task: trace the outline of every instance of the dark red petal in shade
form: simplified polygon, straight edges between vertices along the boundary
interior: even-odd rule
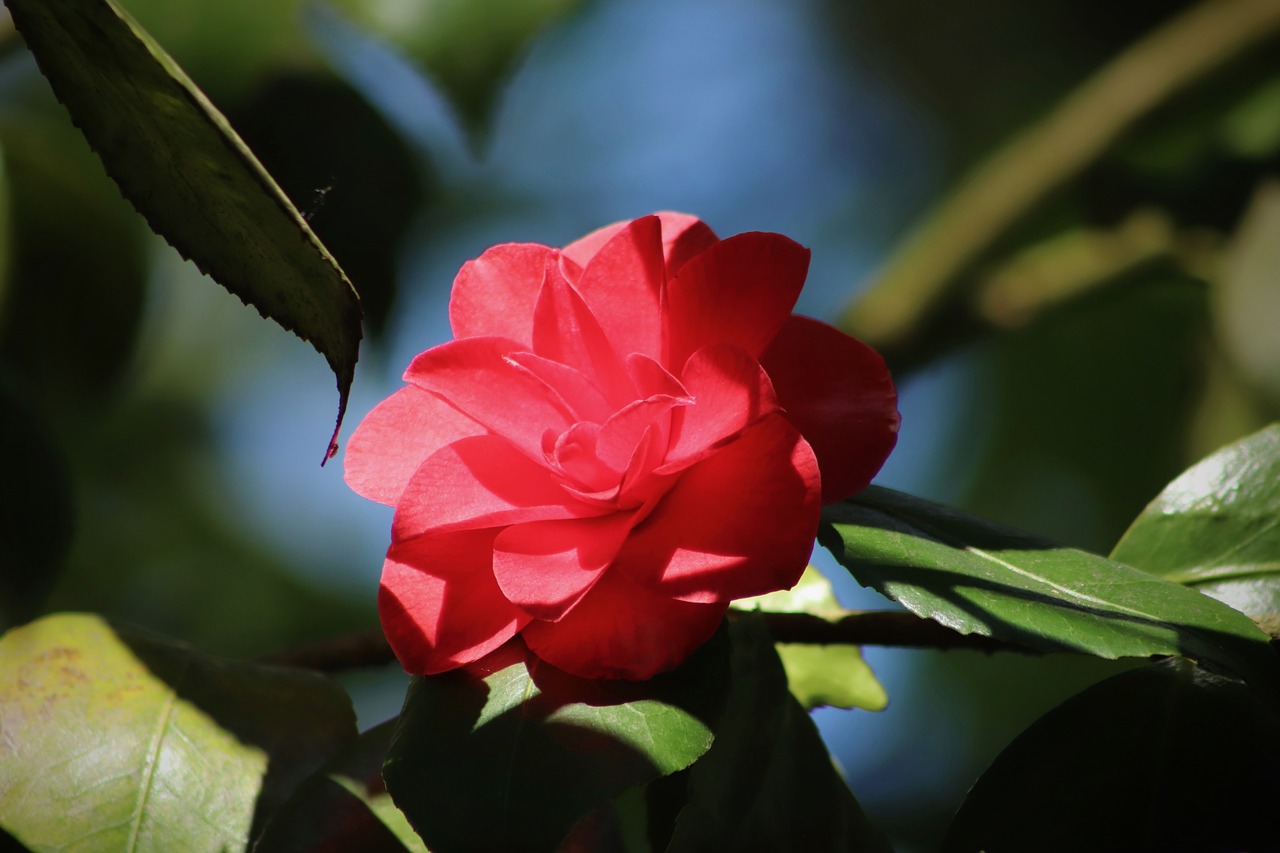
[[[572,415],[540,379],[507,356],[520,346],[514,341],[502,338],[478,337],[453,341],[437,346],[417,356],[406,371],[404,378],[415,386],[435,394],[494,433],[505,437],[535,459],[542,458],[542,435],[548,429],[561,433],[572,421]]]
[[[873,349],[826,324],[805,317],[792,316],[761,358],[789,420],[800,430],[815,451],[821,472],[824,504],[841,500],[866,487],[896,444],[899,422],[896,390],[882,358]]]
[[[712,229],[696,217],[686,214],[668,211],[662,211],[655,214],[661,222],[663,253],[666,262],[668,279],[674,276],[685,262],[718,240]],[[584,267],[605,243],[630,223],[622,221],[598,229],[564,248],[561,252],[578,267]]]
[[[718,342],[735,344],[757,359],[788,318],[806,278],[810,251],[782,235],[750,231],[718,242],[688,261],[667,288],[669,351],[665,364],[678,373],[687,357],[705,345]]]
[[[496,530],[481,530],[425,537],[391,546],[384,564],[378,605],[384,632],[405,670],[414,674],[431,674],[449,670],[484,656],[516,634],[529,619],[503,597],[491,571],[492,545]]]
[[[579,602],[618,553],[634,519],[631,513],[613,513],[598,518],[535,522],[510,526],[500,533],[494,542],[493,571],[504,596],[532,617],[548,620],[559,619]]]
[[[634,528],[614,565],[645,587],[661,595],[699,603],[724,602],[794,586],[806,566],[818,527],[821,489],[816,459],[799,432],[781,415],[769,415],[724,448],[685,471],[643,523]]]
[[[420,466],[405,490],[397,508],[392,527],[393,542],[447,530],[485,528],[537,520],[572,518],[602,514],[603,509],[582,504],[567,494],[553,474],[499,437],[486,435],[462,439],[441,449]]]
[[[525,350],[531,346],[533,310],[547,267],[558,267],[558,251],[543,245],[513,243],[495,246],[487,250],[478,258],[467,262],[455,278],[449,308],[451,324],[455,338],[482,336],[506,337],[518,341]]]
[[[484,428],[435,396],[413,385],[399,390],[376,406],[362,421],[348,443],[344,456],[345,479],[351,488],[364,497],[394,506],[420,464],[442,447],[460,438],[485,432]]]
[[[533,343],[536,355],[571,366],[591,380],[609,403],[618,409],[635,398],[636,393],[620,357],[589,307],[578,292],[558,275],[547,275],[534,310]]]
[[[756,359],[732,344],[718,343],[701,348],[687,360],[681,380],[694,402],[675,413],[671,445],[666,455],[667,463],[660,470],[665,473],[687,467],[721,442],[734,436],[779,408],[770,379]]]
[[[577,284],[577,288],[616,351],[624,356],[630,353],[641,353],[660,359],[664,351],[662,314],[663,292],[666,282],[660,219],[654,215],[632,221],[619,230],[597,251],[587,264]]]
[[[522,638],[539,659],[580,677],[641,680],[677,666],[715,633],[727,608],[727,604],[698,604],[672,600],[634,583],[625,575],[610,568],[576,607],[558,622],[532,621],[522,630]]]

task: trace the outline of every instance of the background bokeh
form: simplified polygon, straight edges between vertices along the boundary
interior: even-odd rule
[[[217,103],[341,261],[365,301],[366,333],[345,433],[393,388],[412,355],[447,338],[448,289],[458,266],[496,242],[537,241],[559,246],[602,224],[666,208],[697,213],[721,234],[777,230],[814,249],[811,276],[797,310],[834,322],[894,257],[905,236],[962,178],[1111,61],[1191,4],[908,0],[561,0],[422,3],[392,0],[123,0]],[[319,467],[337,399],[324,359],[206,280],[147,230],[106,178],[7,23],[0,29],[0,263],[0,436],[6,449],[3,524],[51,532],[24,551],[0,552],[4,625],[50,610],[95,610],[237,657],[376,624],[373,601],[391,513],[348,492],[338,463]],[[1146,501],[1189,462],[1277,416],[1276,279],[1263,274],[1239,227],[1261,216],[1258,190],[1280,167],[1280,55],[1275,34],[1188,85],[1038,201],[973,264],[920,340],[886,342],[902,390],[902,439],[878,481],[1105,553]],[[1117,669],[1107,662],[867,649],[892,699],[883,713],[818,711],[820,724],[865,809],[907,849],[930,849],[975,777],[1016,732],[1078,688]],[[396,714],[405,680],[395,668],[347,677],[365,726]],[[983,298],[1047,288],[1066,276],[1063,295],[1011,312],[982,312]],[[819,552],[849,607],[889,607]]]

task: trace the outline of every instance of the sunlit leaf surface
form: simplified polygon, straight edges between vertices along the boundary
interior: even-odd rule
[[[205,656],[180,644],[115,629],[96,615],[53,615],[12,631],[0,639],[0,825],[34,851],[73,849],[113,851],[243,850],[268,815],[283,802],[303,778],[356,735],[350,702],[337,683],[310,673],[227,661]]]

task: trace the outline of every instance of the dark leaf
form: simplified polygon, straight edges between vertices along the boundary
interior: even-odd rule
[[[342,271],[277,185],[216,109],[167,54],[112,0],[6,0],[15,23],[52,87],[124,193],[157,232],[206,273],[263,314],[312,343],[335,371],[340,395],[338,428],[344,413],[361,337],[359,300]]]
[[[667,853],[706,851],[882,851],[890,849],[887,840],[869,822],[833,764],[812,720],[787,689],[787,679],[762,620],[754,616],[732,620],[730,633],[733,645],[731,693],[712,748],[688,773],[687,805],[678,815]]]
[[[727,656],[723,637],[711,641],[677,670],[644,682],[595,681],[573,677],[538,661],[518,639],[479,662],[461,670],[414,679],[383,771],[388,790],[433,853],[460,851],[541,851],[554,849],[580,818],[631,788],[685,768],[710,748],[714,721],[723,705],[727,674]]]
[[[1263,851],[1276,849],[1274,806],[1280,790],[1274,769],[1280,764],[1280,715],[1240,682],[1207,672],[1184,659],[1173,659],[1113,677],[1068,700],[1018,737],[980,778],[952,822],[943,848],[946,853],[1111,850],[1159,853],[1166,851]]]

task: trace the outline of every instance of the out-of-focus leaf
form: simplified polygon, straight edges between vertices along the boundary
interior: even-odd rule
[[[351,703],[336,682],[311,673],[214,659],[180,644],[112,628],[97,616],[63,613],[11,631],[0,641],[0,768],[0,824],[33,850],[59,850],[83,844],[85,849],[154,851],[244,849],[266,817],[288,797],[300,781],[356,735]]]
[[[778,643],[777,651],[786,672],[790,689],[802,706],[808,709],[823,706],[832,706],[848,709],[857,707],[869,710],[882,710],[888,703],[887,693],[863,658],[858,646]],[[822,618],[838,618],[845,615],[830,583],[818,570],[810,565],[793,588],[735,602],[736,609],[810,614]]]
[[[1276,334],[1277,319],[1280,315],[1280,181],[1273,178],[1260,184],[1231,245],[1220,284],[1215,293],[1215,316],[1221,344],[1233,362],[1247,379],[1273,401],[1280,404],[1280,335]]]
[[[337,433],[345,408],[361,338],[359,300],[343,272],[278,186],[215,108],[168,55],[112,0],[6,0],[15,22],[55,92],[125,194],[156,231],[221,284],[268,317],[312,343],[335,371],[340,396]]]
[[[425,846],[386,792],[381,770],[397,721],[392,720],[361,734],[356,742],[342,751],[301,785],[290,800],[273,816],[255,845],[255,850],[265,853],[321,853],[325,851],[361,851],[365,853],[428,853]]]
[[[1267,627],[1280,629],[1280,424],[1276,424],[1220,450],[1177,477],[1138,517],[1112,553],[1112,558],[1193,587],[1244,612]]]
[[[1274,78],[1261,85],[1225,116],[1220,134],[1236,155],[1260,160],[1270,157],[1280,151],[1280,78]]]
[[[1182,654],[1217,663],[1263,686],[1275,680],[1279,668],[1264,633],[1243,614],[1193,590],[1103,557],[1051,544],[1024,533],[888,489],[871,487],[848,501],[827,508],[819,539],[863,583],[902,603],[908,610],[966,634],[977,633],[1044,651],[1078,651],[1106,658]]]
[[[5,450],[4,475],[0,480],[0,620],[9,625],[18,624],[34,616],[57,577],[69,543],[73,517],[71,488],[65,460],[53,442],[49,428],[15,394],[0,374],[0,447]]]
[[[1274,802],[1280,791],[1274,772],[1280,761],[1280,715],[1241,683],[1200,669],[1185,659],[1173,659],[1116,676],[1072,698],[1021,734],[978,780],[951,825],[943,849],[947,853],[1109,850],[1144,851],[1199,850],[1267,850],[1276,848]]]
[[[685,768],[711,747],[713,726],[724,704],[728,673],[726,642],[718,636],[676,670],[641,683],[578,679],[539,662],[517,639],[481,661],[462,670],[414,679],[383,769],[388,791],[433,852],[552,850],[581,818],[629,789]]]
[[[255,91],[253,98],[229,114],[239,132],[288,195],[304,213],[310,225],[346,271],[358,290],[368,326],[375,333],[383,328],[395,295],[400,244],[426,195],[422,162],[388,123],[354,89],[331,74],[288,72],[271,77]]]
[[[530,41],[545,27],[575,10],[584,0],[438,0],[428,3],[404,3],[397,0],[331,0],[334,6],[359,25],[378,35],[421,65],[450,102],[474,138],[482,136],[503,85],[527,49]]]
[[[746,616],[732,621],[732,686],[725,714],[717,728],[715,745],[689,770],[687,804],[678,814],[668,849],[669,853],[712,850],[735,851],[771,850],[820,851],[889,851],[887,839],[869,822],[835,767],[811,719],[786,688],[786,679],[762,619]]]
[[[59,115],[57,123],[32,116],[25,122],[4,128],[11,189],[13,250],[7,290],[0,308],[0,359],[30,387],[32,396],[44,409],[79,416],[112,395],[134,352],[146,295],[146,234],[73,128]]]
[[[166,49],[218,104],[223,105],[239,99],[273,67],[287,64],[294,67],[307,61],[307,44],[296,22],[302,0],[119,0],[120,4]]]

